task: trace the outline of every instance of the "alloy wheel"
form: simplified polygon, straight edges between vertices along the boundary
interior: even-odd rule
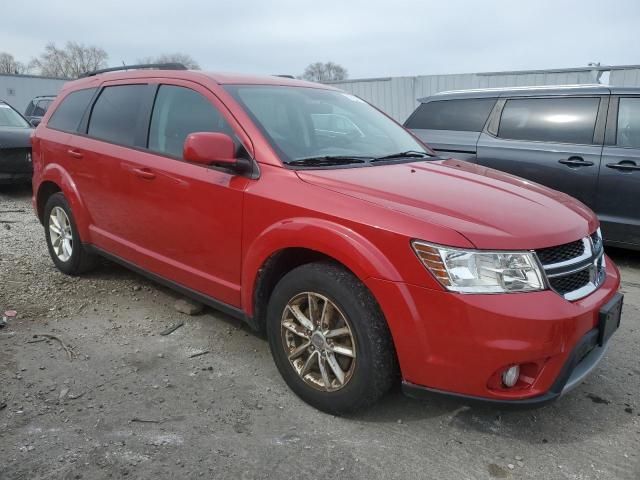
[[[55,254],[60,261],[65,262],[71,258],[73,251],[73,238],[70,220],[63,208],[56,205],[50,212],[48,225],[51,244]]]
[[[312,292],[305,292],[297,295],[288,302],[283,312],[281,320],[281,330],[282,342],[291,365],[306,384],[316,389],[324,391],[336,391],[347,385],[354,372],[356,357],[356,346],[350,324],[346,317],[332,301],[323,295]]]

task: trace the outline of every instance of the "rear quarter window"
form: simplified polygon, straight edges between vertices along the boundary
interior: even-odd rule
[[[97,88],[90,88],[75,91],[68,94],[61,102],[53,113],[48,122],[47,126],[59,130],[70,132],[76,132],[84,114]]]
[[[497,98],[482,98],[480,99],[440,100],[421,104],[407,121],[404,126],[411,129],[450,130],[461,131],[481,132]]]
[[[577,144],[592,144],[600,99],[593,97],[577,97],[575,98],[533,98],[511,99],[506,102],[502,112],[498,133],[499,137],[508,139]]]

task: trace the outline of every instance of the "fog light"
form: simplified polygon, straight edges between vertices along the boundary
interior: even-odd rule
[[[514,365],[504,371],[502,375],[502,380],[503,384],[507,387],[513,387],[517,383],[520,373],[520,369],[519,365]]]

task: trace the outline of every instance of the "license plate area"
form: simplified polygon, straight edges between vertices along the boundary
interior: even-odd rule
[[[623,294],[617,292],[616,295],[606,304],[602,307],[599,313],[599,328],[598,345],[602,346],[606,343],[619,326],[621,319],[621,314],[623,302]]]

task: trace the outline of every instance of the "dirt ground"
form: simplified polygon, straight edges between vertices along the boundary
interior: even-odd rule
[[[410,400],[395,390],[373,409],[346,419],[323,414],[304,404],[288,390],[270,358],[267,342],[239,322],[211,309],[196,317],[178,313],[173,306],[179,295],[107,261],[96,271],[77,279],[56,271],[46,251],[43,230],[31,210],[28,188],[0,188],[0,312],[14,308],[18,313],[0,332],[0,479],[6,479],[201,478],[230,479],[344,478],[459,479],[640,479],[640,252],[610,251],[621,268],[626,302],[621,326],[603,362],[585,384],[551,405],[535,410],[502,410],[486,406],[473,406],[439,397],[423,401]],[[72,360],[56,339],[43,340],[38,334],[54,335],[71,348]],[[166,337],[158,334],[180,320],[185,324]]]

